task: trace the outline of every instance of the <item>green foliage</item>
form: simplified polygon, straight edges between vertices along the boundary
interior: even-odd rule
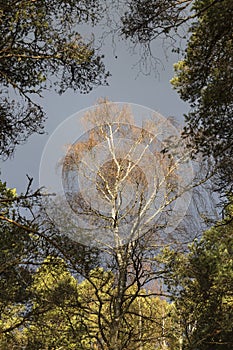
[[[98,255],[96,251],[76,244],[67,238],[57,234],[53,226],[49,226],[42,214],[36,212],[40,203],[40,194],[37,190],[34,194],[30,189],[30,182],[25,194],[17,195],[15,189],[8,189],[5,183],[0,182],[0,218],[1,222],[0,229],[0,302],[0,349],[46,349],[50,346],[57,346],[58,342],[65,349],[76,349],[80,341],[80,328],[84,327],[79,321],[79,313],[76,309],[76,302],[78,306],[77,283],[68,270],[65,263],[58,256],[64,255],[70,268],[75,269],[77,275],[88,273],[93,266],[98,263]],[[77,329],[73,330],[72,321]],[[61,322],[61,328],[56,326]],[[56,333],[53,328],[57,328]]]
[[[22,322],[29,296],[27,289],[31,282],[31,272],[28,263],[37,252],[37,248],[34,240],[30,233],[13,224],[13,221],[18,219],[17,205],[13,205],[17,200],[16,190],[7,188],[5,183],[0,182],[0,215],[1,219],[0,232],[0,309],[1,316],[0,327],[0,334],[7,329],[13,329],[18,326]],[[0,349],[4,349],[8,347],[13,347],[11,340],[15,343],[17,343],[19,338],[19,343],[22,341],[18,331],[17,331],[9,337],[2,334],[0,344]],[[8,220],[2,220],[6,218]]]
[[[25,269],[18,266],[20,262],[24,261],[26,251],[25,248],[30,240],[29,234],[22,235],[22,230],[9,223],[2,221],[0,228],[0,244],[1,248],[0,253],[0,259],[1,265],[0,274],[1,272],[0,284],[1,306],[4,307],[13,300],[17,302],[22,300],[25,296],[24,293],[26,284],[29,277]],[[16,197],[16,193],[15,189],[10,189],[6,187],[6,183],[0,182],[0,211],[1,219],[3,215],[12,218],[16,216],[15,208],[12,207],[12,202]]]
[[[33,101],[33,96],[40,96],[43,91],[53,85],[60,94],[69,89],[78,90],[84,93],[88,92],[94,87],[106,82],[107,75],[101,57],[95,52],[91,41],[86,42],[77,31],[77,24],[89,22],[94,25],[102,15],[102,9],[101,2],[90,0],[86,1],[42,0],[33,1],[29,0],[15,1],[0,1],[0,28],[1,32],[0,45],[0,82],[1,88],[0,111],[1,120],[0,125],[0,154],[3,158],[9,156],[14,150],[17,144],[24,142],[33,132],[42,132],[44,113],[40,105]]]
[[[72,276],[63,260],[49,255],[34,275],[30,284],[27,289],[30,299],[26,306],[22,303],[14,307],[14,319],[4,327],[14,326],[0,338],[0,349],[19,349],[24,348],[28,350],[67,349],[111,349],[111,329],[113,313],[112,304],[117,291],[114,285],[115,278],[112,272],[108,272],[101,268],[92,270],[87,278],[79,282]],[[136,297],[136,288],[132,285],[125,295],[124,308],[125,310],[118,341],[119,348],[128,350],[139,349],[148,350],[156,348],[160,350],[169,349],[178,349],[178,335],[175,323],[175,312],[174,305],[152,295],[150,291],[141,290],[140,296]],[[22,315],[25,307],[30,309],[30,316],[23,320]],[[5,314],[3,314],[3,323],[5,320]]]
[[[180,95],[182,99],[189,102],[191,106],[191,111],[186,117],[186,125],[184,131],[184,136],[189,137],[190,146],[194,147],[196,151],[200,151],[205,155],[213,157],[217,164],[217,172],[220,177],[220,186],[225,183],[228,188],[232,187],[232,158],[233,154],[231,125],[233,116],[232,114],[233,106],[233,66],[232,62],[233,52],[233,42],[232,38],[233,28],[233,4],[231,0],[214,1],[210,0],[201,1],[196,0],[193,7],[196,15],[196,20],[190,28],[191,36],[188,42],[184,59],[175,65],[176,74],[171,82]]]
[[[82,349],[79,345],[82,339],[83,330],[81,321],[79,295],[76,280],[70,274],[64,262],[59,258],[49,256],[44,261],[42,265],[37,271],[33,279],[33,283],[30,287],[32,298],[32,316],[28,326],[24,328],[22,332],[27,340],[27,349],[46,349],[50,348],[61,349]]]
[[[233,298],[232,294],[233,286],[233,228],[232,223],[227,225],[223,223],[219,226],[217,226],[204,233],[200,241],[196,241],[190,245],[188,254],[166,251],[165,255],[169,272],[167,276],[169,281],[169,288],[175,302],[184,336],[184,349],[200,349],[204,350],[223,349],[232,349],[233,342],[232,335],[233,313]]]

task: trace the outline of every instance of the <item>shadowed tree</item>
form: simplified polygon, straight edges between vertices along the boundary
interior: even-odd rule
[[[188,137],[191,146],[195,145],[195,150],[201,152],[206,156],[211,157],[215,163],[218,189],[232,191],[232,157],[233,153],[231,128],[232,120],[233,85],[232,80],[233,75],[232,71],[233,67],[232,60],[233,48],[232,41],[233,23],[232,19],[233,11],[233,6],[232,1],[207,1],[195,1],[194,8],[197,17],[190,29],[191,34],[183,60],[179,62],[175,65],[176,74],[172,81],[173,85],[180,95],[182,99],[190,103],[191,110],[186,117],[186,125],[184,131],[184,136]],[[209,5],[208,10],[203,11],[204,7]],[[214,6],[210,6],[213,2]]]
[[[0,141],[1,155],[4,159],[11,155],[17,145],[25,141],[33,132],[43,132],[43,123],[45,116],[42,108],[37,102],[43,91],[53,86],[57,92],[62,93],[68,89],[77,90],[83,93],[89,92],[93,87],[106,83],[107,76],[102,59],[96,52],[93,45],[93,39],[82,38],[78,31],[78,24],[83,23],[95,24],[101,18],[103,9],[100,1],[62,1],[58,0],[46,1],[42,0],[34,1],[27,0],[13,1],[0,1],[0,28],[1,32],[0,47],[0,84],[1,88],[0,111]]]
[[[194,241],[189,247],[188,253],[179,253],[176,251],[166,250],[163,259],[168,271],[164,276],[167,282],[177,309],[178,316],[180,320],[181,332],[183,335],[183,342],[182,349],[197,349],[210,350],[214,349],[219,350],[232,349],[233,342],[232,333],[233,311],[233,301],[232,290],[233,286],[232,251],[233,244],[232,237],[232,223],[227,221],[220,222],[214,227],[204,233],[200,241]]]
[[[155,59],[155,65],[159,60],[154,55],[150,45],[157,39],[161,39],[165,48],[172,47],[173,51],[177,51],[184,56],[175,66],[175,75],[171,82],[183,100],[189,102],[191,108],[189,113],[185,115],[186,123],[183,134],[193,151],[193,155],[199,152],[206,157],[210,158],[214,166],[216,189],[224,192],[232,190],[232,135],[230,126],[232,122],[232,16],[233,9],[231,0],[218,0],[150,1],[145,0],[135,1],[128,0],[122,8],[122,14],[117,26],[118,32],[123,38],[129,39],[131,43],[139,49],[142,54],[140,62],[142,69],[146,70],[152,68],[148,61]],[[186,41],[181,46],[182,38]]]

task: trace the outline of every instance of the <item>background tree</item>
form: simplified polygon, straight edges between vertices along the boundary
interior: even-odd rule
[[[165,50],[172,46],[172,51],[179,52],[184,58],[175,65],[176,76],[171,80],[173,85],[179,93],[182,99],[190,103],[191,111],[185,116],[186,122],[183,136],[188,138],[191,147],[195,149],[194,153],[200,152],[206,156],[211,157],[216,162],[214,170],[216,177],[217,188],[228,192],[232,187],[231,164],[232,154],[232,139],[229,126],[232,120],[232,0],[217,0],[159,1],[134,1],[128,0],[125,6],[121,6],[121,15],[116,30],[124,39],[129,39],[131,43],[139,49],[141,53],[140,67],[143,72],[152,67],[154,61],[155,67],[160,61],[158,57],[154,56],[151,46],[155,39],[162,39]]]
[[[184,101],[188,101],[191,107],[190,111],[185,117],[186,123],[183,135],[188,141],[190,147],[194,148],[193,155],[199,152],[214,161],[214,168],[216,189],[225,192],[232,190],[232,137],[230,125],[232,124],[232,36],[233,29],[232,24],[232,1],[224,0],[154,1],[130,1],[126,2],[126,7],[122,7],[122,14],[118,28],[118,32],[125,39],[129,39],[132,44],[140,49],[142,53],[141,62],[142,69],[152,68],[148,60],[157,64],[159,60],[153,53],[151,45],[155,39],[162,38],[165,48],[172,45],[172,51],[178,52],[184,57],[175,66],[175,76],[171,82]]]
[[[13,342],[21,344],[20,332],[15,331],[14,336],[6,337],[3,335],[5,330],[14,330],[22,323],[30,295],[27,289],[32,281],[33,260],[36,263],[35,257],[39,255],[39,247],[38,243],[30,230],[25,230],[24,225],[28,225],[29,221],[33,221],[28,214],[29,203],[31,199],[29,195],[27,199],[27,194],[17,201],[18,196],[15,189],[8,189],[5,183],[0,183],[0,216],[1,220],[0,233],[0,244],[1,248],[0,255],[0,309],[1,318],[0,327],[1,349],[4,349],[8,343],[12,345]],[[37,194],[34,194],[34,206],[36,207]],[[36,225],[32,223],[31,230],[36,229]]]
[[[41,266],[33,277],[33,282],[29,288],[31,295],[31,307],[34,311],[29,319],[18,328],[11,330],[0,338],[0,348],[9,349],[38,349],[45,350],[49,348],[62,349],[103,349],[107,350],[108,346],[101,336],[110,332],[109,324],[111,320],[111,294],[114,294],[113,286],[114,274],[99,268],[92,270],[87,278],[80,283],[72,276],[63,260],[51,256],[46,258]],[[149,291],[141,290],[140,296],[136,297],[130,306],[121,336],[125,343],[125,349],[154,349],[155,346],[160,350],[177,348],[177,340],[175,330],[175,311],[173,305],[158,297],[154,297]],[[105,321],[100,328],[99,319],[100,308]],[[20,319],[20,309],[15,315],[15,319]],[[132,293],[132,289],[128,294]]]
[[[184,136],[188,137],[191,145],[195,145],[197,151],[201,151],[203,155],[213,157],[217,169],[216,171],[221,180],[217,181],[219,189],[232,190],[232,157],[233,153],[232,142],[232,135],[230,125],[232,125],[232,106],[233,86],[232,61],[233,47],[232,43],[233,23],[232,19],[233,11],[233,5],[231,0],[217,1],[205,0],[207,1],[195,1],[193,7],[195,13],[196,19],[190,28],[191,37],[188,42],[184,59],[175,65],[176,74],[172,81],[173,85],[179,93],[182,99],[189,102],[191,106],[191,110],[186,117],[186,125],[184,131]]]
[[[182,349],[201,349],[206,350],[219,349],[231,349],[233,344],[232,332],[233,310],[233,299],[232,290],[233,286],[232,251],[233,244],[232,225],[225,221],[212,228],[204,233],[200,241],[195,241],[190,245],[188,253],[179,253],[176,251],[167,250],[163,258],[167,259],[166,265],[169,272],[164,277],[175,302],[179,318],[183,336],[183,342]]]
[[[29,345],[32,341],[26,333],[22,333],[22,329],[26,330],[29,325],[33,325],[36,320],[46,314],[49,308],[44,308],[44,304],[41,302],[39,307],[31,307],[35,302],[35,293],[39,287],[35,287],[35,275],[40,265],[53,273],[54,268],[58,269],[58,264],[56,259],[64,258],[71,271],[75,270],[76,276],[87,273],[98,264],[98,253],[96,249],[91,249],[82,245],[72,241],[67,237],[57,232],[53,226],[49,226],[45,219],[41,210],[39,210],[41,203],[41,195],[39,191],[31,192],[30,185],[24,194],[18,195],[15,189],[8,189],[4,183],[0,183],[0,217],[1,221],[0,232],[0,244],[1,248],[0,255],[0,290],[0,349],[12,349],[10,348],[22,349],[27,343],[28,349],[35,349],[34,345]],[[45,260],[47,256],[51,256],[50,259]],[[37,300],[39,293],[37,293]]]
[[[102,59],[95,51],[92,39],[84,40],[77,30],[78,23],[88,23],[95,24],[101,17],[103,12],[102,3],[98,1],[62,1],[58,0],[46,1],[42,0],[34,1],[27,0],[11,1],[5,0],[0,2],[0,28],[1,32],[0,47],[0,78],[1,90],[0,111],[1,121],[0,142],[1,156],[5,158],[12,154],[17,144],[24,142],[33,132],[42,132],[45,115],[41,106],[36,102],[43,91],[53,85],[58,92],[62,93],[69,89],[78,90],[84,93],[88,92],[95,86],[105,83],[107,76]]]

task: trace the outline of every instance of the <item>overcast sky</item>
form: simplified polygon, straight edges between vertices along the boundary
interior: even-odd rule
[[[169,54],[166,60],[159,42],[154,46],[154,52],[157,56],[162,58],[164,68],[162,65],[158,66],[158,73],[156,77],[155,71],[148,75],[139,74],[139,67],[134,65],[140,57],[128,52],[127,47],[124,43],[118,44],[115,53],[109,43],[103,49],[105,57],[106,68],[110,71],[109,86],[96,88],[90,93],[85,95],[69,91],[61,96],[58,95],[51,91],[44,94],[42,104],[47,116],[45,127],[47,134],[43,135],[35,135],[31,136],[25,145],[18,146],[14,158],[3,163],[1,169],[1,178],[6,181],[9,187],[16,187],[18,193],[23,192],[27,184],[26,174],[34,178],[34,188],[37,188],[39,184],[38,179],[40,162],[43,150],[49,137],[59,124],[78,111],[91,106],[101,97],[108,97],[111,101],[118,102],[127,102],[139,104],[150,108],[161,113],[165,117],[174,116],[177,120],[182,121],[182,116],[187,110],[187,106],[180,100],[178,95],[172,88],[169,82],[173,75],[173,63],[177,61],[177,56]]]

